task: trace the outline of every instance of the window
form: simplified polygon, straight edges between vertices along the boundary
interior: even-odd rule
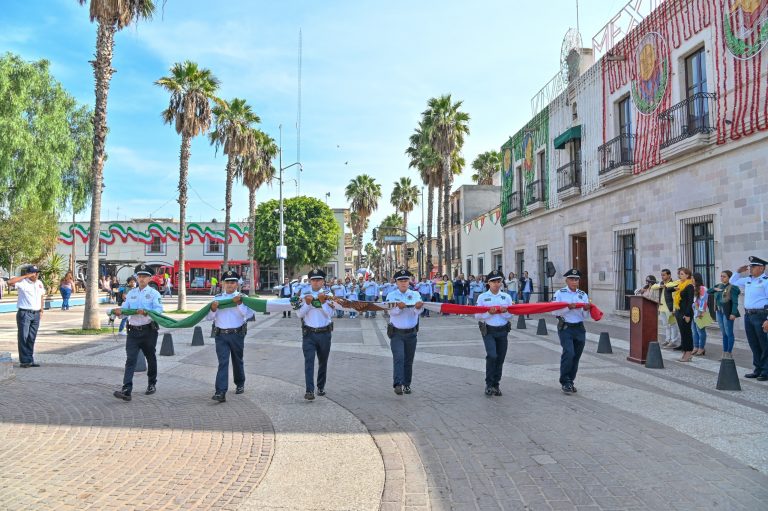
[[[471,257],[466,259],[466,274],[467,276],[472,274],[472,261]]]
[[[547,246],[538,247],[538,270],[539,278],[541,282],[542,296],[542,301],[550,301],[549,292],[549,280],[546,275],[547,274],[548,248]]]
[[[106,256],[107,254],[107,245],[100,240],[99,243],[99,256]],[[85,244],[85,250],[87,256],[89,253],[90,248],[90,244],[89,242]]]
[[[204,250],[204,255],[218,255],[223,254],[223,242],[209,238],[206,238]]]
[[[633,151],[633,137],[632,114],[632,105],[629,95],[619,102],[618,106],[619,112],[619,133],[621,137],[620,141],[621,161],[626,162],[632,161]]]
[[[497,270],[503,273],[503,267],[502,269],[503,264],[501,251],[496,253],[492,254],[493,266],[492,270]]]
[[[705,49],[702,47],[685,59],[686,98],[688,101],[688,121],[689,131],[695,132],[709,126],[708,113],[708,103],[705,95],[707,88]]]
[[[636,246],[635,235],[635,230],[624,230],[616,232],[615,247],[616,287],[616,310],[629,310],[629,297],[633,295],[634,291],[637,287],[636,276],[637,276],[635,250]]]
[[[151,244],[146,245],[145,254],[148,255],[166,255],[166,244],[161,237],[157,236],[153,236]]]
[[[515,264],[516,272],[518,277],[522,277],[524,270],[525,272],[524,250],[520,250],[515,252]]]
[[[485,274],[484,265],[484,258],[479,256],[478,256],[478,273],[479,275],[483,275]]]

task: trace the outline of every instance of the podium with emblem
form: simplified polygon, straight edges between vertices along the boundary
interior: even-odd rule
[[[653,342],[657,342],[658,334],[658,303],[648,298],[639,295],[629,297],[630,311],[630,350],[627,360],[644,365],[647,356],[649,343]]]

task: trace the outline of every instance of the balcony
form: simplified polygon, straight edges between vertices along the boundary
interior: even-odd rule
[[[557,186],[558,196],[560,200],[566,200],[581,194],[581,163],[577,161],[572,161],[557,169]]]
[[[661,139],[660,146],[662,159],[669,160],[705,148],[711,144],[711,135],[715,130],[712,119],[711,113],[715,107],[714,103],[716,98],[716,94],[700,92],[692,95],[683,101],[662,112],[658,116],[661,128]]]
[[[518,217],[520,213],[520,197],[518,192],[514,192],[507,196],[507,219]]]
[[[623,133],[622,134],[600,146],[598,150],[600,161],[600,165],[599,174],[601,183],[606,184],[623,178],[632,175],[633,157],[633,153],[635,145],[635,136],[631,134]]]
[[[544,180],[535,180],[527,185],[525,191],[525,208],[528,214],[543,207],[544,205]]]

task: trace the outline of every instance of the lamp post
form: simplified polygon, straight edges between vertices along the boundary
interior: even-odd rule
[[[279,260],[279,284],[283,283],[285,276],[285,260],[287,257],[287,249],[284,242],[284,219],[283,182],[283,171],[294,166],[299,166],[300,171],[304,171],[300,162],[296,162],[284,167],[282,165],[282,126],[280,123],[279,128],[279,201],[279,227],[280,231],[279,236],[279,245],[277,248],[277,257]]]

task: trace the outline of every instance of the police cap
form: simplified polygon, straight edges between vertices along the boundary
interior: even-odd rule
[[[565,272],[563,276],[566,278],[571,278],[580,279],[581,275],[580,271],[574,268],[571,269]]]
[[[308,277],[310,280],[317,279],[324,279],[326,278],[326,274],[322,269],[316,268],[315,268],[308,273]]]
[[[402,270],[397,271],[394,275],[395,280],[409,280],[413,277],[412,273],[405,269],[400,269]]]
[[[225,281],[238,281],[240,277],[238,273],[232,270],[226,270],[222,275],[222,280]]]
[[[750,256],[749,259],[749,265],[752,266],[764,266],[768,265],[767,261],[756,256]]]
[[[503,280],[504,277],[502,273],[497,270],[492,270],[492,271],[488,273],[486,277],[486,281],[489,282],[496,280]]]
[[[143,275],[152,276],[154,273],[151,267],[143,263],[141,263],[135,267],[134,273],[137,275]]]

